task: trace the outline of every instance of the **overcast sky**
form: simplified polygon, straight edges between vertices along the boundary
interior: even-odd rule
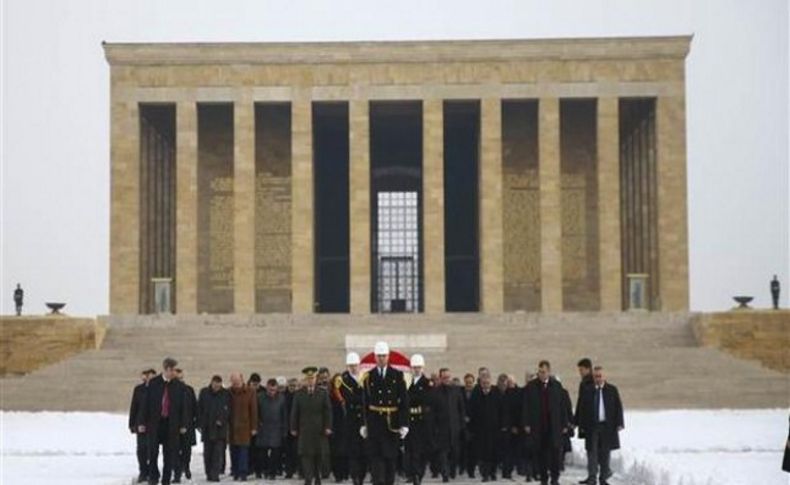
[[[790,284],[788,130],[788,1],[665,0],[573,1],[337,1],[126,1],[2,0],[2,175],[0,257],[2,314],[13,312],[12,290],[17,281],[25,287],[28,312],[42,313],[45,301],[66,301],[68,313],[76,315],[104,314],[108,311],[109,275],[109,73],[100,41],[283,41],[524,38],[695,34],[687,65],[688,178],[691,306],[695,310],[730,309],[733,294],[755,295],[757,306],[769,305],[768,280],[776,273],[784,285],[782,299],[787,306]]]

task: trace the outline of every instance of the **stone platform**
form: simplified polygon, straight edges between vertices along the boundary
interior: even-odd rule
[[[691,327],[696,314],[680,313],[576,313],[546,314],[516,313],[492,316],[476,314],[414,315],[227,315],[162,317],[146,316],[101,318],[108,330],[101,349],[90,350],[25,376],[2,379],[2,410],[127,411],[132,387],[137,383],[139,372],[148,367],[159,368],[163,356],[174,356],[185,370],[187,381],[201,388],[215,372],[226,377],[231,371],[258,372],[263,376],[297,376],[304,365],[327,365],[333,372],[343,370],[347,335],[446,335],[446,347],[419,349],[426,357],[428,372],[448,366],[456,377],[488,365],[494,373],[513,373],[521,384],[526,370],[534,370],[539,359],[550,359],[556,374],[562,377],[574,398],[578,382],[575,364],[579,357],[587,356],[606,367],[610,380],[619,386],[627,409],[713,408],[764,408],[787,407],[790,402],[790,375],[763,367],[759,362],[739,359],[714,348],[699,346]]]

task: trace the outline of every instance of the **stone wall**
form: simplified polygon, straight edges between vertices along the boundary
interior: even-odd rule
[[[769,310],[734,310],[727,312],[700,314],[691,322],[696,339],[701,346],[717,347],[740,358],[759,360],[766,367],[790,373],[790,310],[773,311]]]
[[[98,322],[93,318],[75,318],[63,316],[27,316],[23,317],[4,316],[0,318],[0,376],[25,374],[45,366],[53,364],[86,350],[100,348],[106,331],[104,324]]]

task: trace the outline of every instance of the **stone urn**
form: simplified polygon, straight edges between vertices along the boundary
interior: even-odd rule
[[[51,310],[50,315],[62,315],[61,311],[66,305],[66,303],[58,302],[46,302],[45,305]]]
[[[733,299],[740,305],[736,308],[739,309],[749,309],[752,308],[748,306],[748,302],[749,303],[753,300],[753,296],[734,296]]]

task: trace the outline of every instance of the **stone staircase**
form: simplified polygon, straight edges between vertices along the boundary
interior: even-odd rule
[[[125,411],[140,370],[149,367],[159,368],[163,356],[175,356],[186,371],[187,381],[201,388],[215,372],[226,378],[231,371],[258,372],[265,378],[279,375],[296,376],[304,365],[327,365],[333,372],[343,370],[346,335],[446,335],[446,348],[402,349],[406,353],[420,352],[425,355],[429,372],[447,366],[458,376],[486,365],[495,373],[512,373],[522,383],[526,369],[534,369],[539,359],[548,359],[567,385],[574,399],[578,381],[575,364],[579,357],[588,356],[605,366],[611,382],[619,386],[627,408],[729,408],[786,407],[790,404],[790,375],[770,370],[753,361],[740,360],[714,349],[698,347],[691,328],[695,314],[577,313],[549,314],[516,313],[495,316],[476,314],[351,316],[347,315],[224,315],[109,317],[107,334],[101,349],[88,351],[22,377],[0,378],[2,389],[0,409],[13,410]]]

